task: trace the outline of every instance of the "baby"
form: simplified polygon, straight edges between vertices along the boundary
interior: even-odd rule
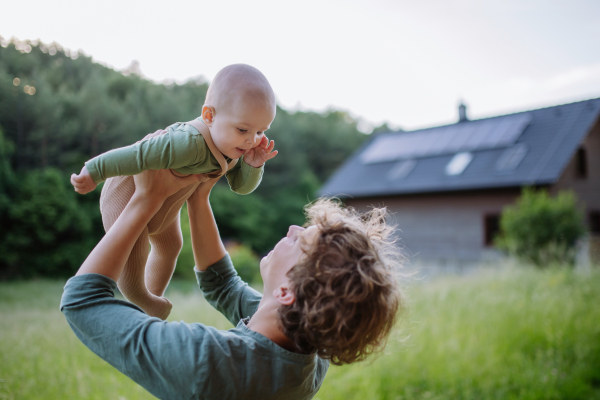
[[[202,181],[226,175],[231,189],[240,194],[247,194],[253,191],[261,181],[265,162],[275,156],[274,145],[264,134],[274,119],[276,111],[274,92],[264,75],[254,67],[242,64],[236,64],[225,67],[217,73],[208,90],[200,118],[184,123],[175,123],[164,130],[160,130],[132,145],[108,151],[86,162],[80,173],[71,175],[71,182],[78,193],[85,194],[95,189],[98,183],[106,180],[100,197],[100,206],[104,227],[107,232],[129,202],[135,190],[133,176],[146,170],[169,169],[175,176],[186,176],[190,174],[204,174],[205,179],[191,185],[170,196],[148,224],[134,246],[118,283],[119,289],[127,299],[141,307],[148,314],[166,320],[173,305],[163,295],[174,270],[176,261],[183,244],[179,218],[180,210],[184,203]],[[152,246],[149,255],[149,242]]]

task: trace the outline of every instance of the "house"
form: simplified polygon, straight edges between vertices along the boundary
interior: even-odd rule
[[[600,234],[600,98],[477,120],[468,120],[465,105],[459,106],[459,121],[454,124],[406,132],[391,132],[374,135],[334,173],[321,189],[319,194],[337,196],[347,204],[363,211],[372,205],[388,207],[399,228],[403,245],[413,259],[440,264],[474,262],[496,257],[500,254],[493,249],[492,241],[499,228],[499,217],[504,207],[514,203],[524,186],[546,188],[552,193],[567,189],[574,190],[586,215],[586,222],[593,236]]]

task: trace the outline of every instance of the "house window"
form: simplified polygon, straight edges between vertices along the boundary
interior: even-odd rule
[[[576,177],[582,179],[588,178],[587,177],[588,173],[587,164],[587,157],[585,149],[581,147],[577,150],[576,157]]]
[[[590,233],[594,235],[600,235],[600,211],[591,211],[589,214],[589,223]]]
[[[492,247],[494,244],[494,239],[496,235],[500,232],[500,214],[489,214],[484,216],[484,243],[486,247]]]
[[[455,155],[450,161],[447,165],[445,170],[446,174],[452,176],[456,175],[460,175],[470,163],[473,159],[473,155],[468,152],[463,152]]]

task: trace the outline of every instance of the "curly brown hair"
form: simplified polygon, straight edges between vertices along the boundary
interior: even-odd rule
[[[394,228],[386,223],[387,212],[385,208],[376,208],[362,215],[352,208],[344,208],[337,202],[331,199],[321,199],[306,207],[307,225],[316,225],[320,228],[315,243],[310,245],[303,243],[304,256],[288,273],[291,289],[297,298],[293,304],[280,306],[278,310],[282,330],[295,344],[298,350],[304,353],[314,353],[336,365],[341,365],[363,360],[370,354],[382,350],[386,344],[388,336],[404,304],[402,292],[396,281],[396,272],[405,259],[393,239]]]

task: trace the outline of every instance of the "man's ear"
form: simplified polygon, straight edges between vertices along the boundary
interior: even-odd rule
[[[273,295],[278,302],[283,305],[292,305],[295,301],[295,295],[292,290],[285,286],[279,286],[273,293]]]
[[[215,111],[214,107],[209,105],[204,105],[202,109],[202,113],[201,115],[203,120],[206,125],[210,127],[214,121]]]

